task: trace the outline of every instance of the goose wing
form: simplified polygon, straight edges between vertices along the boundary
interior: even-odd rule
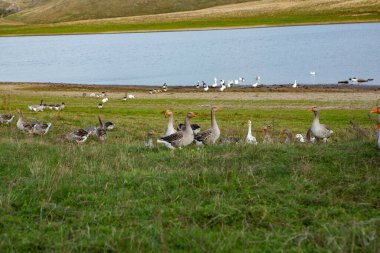
[[[0,119],[8,121],[9,120],[13,118],[13,115],[9,114],[0,114]]]
[[[181,140],[183,137],[183,133],[184,132],[180,131],[178,132],[177,132],[173,134],[166,136],[160,138],[160,140],[162,140],[171,144],[174,144]]]
[[[195,135],[194,139],[199,142],[205,143],[206,140],[211,136],[213,131],[212,129],[209,129],[205,131],[196,135]]]

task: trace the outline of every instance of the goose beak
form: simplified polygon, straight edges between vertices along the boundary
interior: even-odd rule
[[[371,112],[372,113],[379,113],[379,112],[377,107],[374,107]]]
[[[165,111],[164,113],[165,117],[168,117],[169,114],[168,111]]]
[[[197,115],[194,113],[192,113],[192,117],[196,117]]]

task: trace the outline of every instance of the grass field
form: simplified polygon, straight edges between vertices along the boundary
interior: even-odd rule
[[[12,112],[21,107],[27,119],[36,118],[53,123],[51,131],[44,137],[29,137],[16,129],[16,120],[9,126],[0,126],[0,252],[34,252],[38,251],[73,252],[186,252],[376,252],[380,251],[379,230],[380,226],[379,193],[380,158],[374,142],[374,127],[367,115],[380,95],[379,90],[335,91],[331,100],[328,96],[308,95],[293,100],[290,92],[245,92],[243,100],[210,93],[209,97],[194,98],[190,93],[172,92],[152,96],[141,90],[134,90],[137,99],[126,101],[120,99],[129,88],[122,87],[109,89],[110,100],[101,111],[96,106],[99,99],[82,96],[82,92],[101,92],[104,88],[77,87],[72,90],[62,87],[50,91],[47,86],[26,86],[1,84],[0,113]],[[253,131],[260,143],[262,139],[261,126],[271,123],[274,127],[272,135],[278,141],[274,144],[253,146],[241,144],[220,145],[198,149],[192,146],[172,152],[162,147],[147,149],[143,146],[147,131],[152,129],[157,137],[163,133],[167,122],[161,111],[172,108],[177,123],[182,121],[187,110],[199,114],[193,121],[206,129],[209,125],[209,107],[212,103],[220,106],[217,117],[223,137],[245,137],[248,118],[253,121]],[[306,110],[313,105],[319,105],[321,112],[321,120],[334,130],[333,138],[326,144],[282,144],[279,133],[285,127],[297,132],[305,133],[314,116]],[[62,136],[74,129],[96,123],[99,113],[116,124],[115,130],[109,132],[107,141],[102,144],[93,139],[82,145],[67,142]],[[39,103],[41,97],[48,103],[65,102],[67,106],[64,111],[27,112],[27,105]],[[355,120],[368,137],[352,129],[349,120]]]
[[[380,22],[380,5],[379,1],[359,0],[351,1],[335,0],[313,0],[305,1],[299,0],[293,1],[263,0],[261,1],[249,1],[244,3],[225,5],[202,9],[194,10],[194,6],[188,11],[165,13],[164,9],[156,11],[156,15],[143,15],[136,13],[132,16],[128,15],[121,15],[114,18],[108,18],[109,16],[101,16],[102,12],[97,12],[98,16],[87,17],[88,5],[78,7],[74,5],[66,5],[76,11],[69,9],[63,14],[63,9],[52,6],[48,8],[44,6],[15,14],[0,20],[0,35],[5,35],[62,34],[116,32],[153,31],[224,28],[266,26],[298,25],[313,24],[360,22]],[[69,16],[70,12],[76,12],[76,17]],[[71,1],[80,5],[80,1]],[[105,13],[112,14],[112,10]]]

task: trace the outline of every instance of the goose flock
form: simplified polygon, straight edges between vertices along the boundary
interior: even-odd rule
[[[221,131],[218,125],[216,117],[216,112],[220,109],[216,106],[212,106],[210,112],[210,117],[211,127],[201,133],[201,126],[190,122],[197,115],[192,112],[187,112],[184,123],[179,124],[175,129],[173,112],[168,109],[163,113],[168,120],[165,132],[163,136],[157,139],[156,144],[165,146],[169,149],[183,148],[194,143],[196,146],[213,145],[217,144],[221,134]],[[297,132],[294,139],[290,129],[284,129],[281,133],[285,138],[284,143],[298,142],[301,143],[327,142],[334,132],[326,125],[320,123],[319,112],[318,107],[314,106],[308,109],[314,114],[314,118],[308,131],[305,137]],[[116,126],[110,121],[104,122],[101,115],[98,115],[98,126],[87,126],[73,131],[65,135],[66,139],[80,144],[85,142],[91,135],[97,139],[102,142],[107,139],[107,131],[113,130]],[[18,120],[16,125],[19,130],[30,135],[38,135],[42,136],[47,134],[53,123],[48,122],[44,123],[38,120],[29,121],[25,121],[21,110],[17,108]],[[245,143],[257,145],[258,141],[252,132],[252,121],[249,119]],[[271,125],[267,125],[262,128],[263,134],[263,144],[270,144],[274,142],[270,134]],[[377,121],[377,146],[380,150],[380,105],[372,109],[372,113],[378,114]],[[15,116],[11,114],[0,114],[0,124],[6,125],[10,125]],[[153,131],[148,131],[147,142],[144,143],[146,147],[154,147],[153,136]],[[242,142],[237,138],[231,137],[221,140],[222,143],[234,143]],[[60,106],[64,105],[63,102]]]

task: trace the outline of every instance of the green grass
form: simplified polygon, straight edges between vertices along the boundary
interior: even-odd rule
[[[90,23],[86,24],[80,23],[74,23],[70,25],[65,24],[23,25],[0,25],[0,35],[18,35],[49,34],[65,34],[88,33],[117,32],[151,31],[196,29],[241,27],[258,26],[264,25],[269,26],[295,25],[306,24],[331,23],[358,22],[371,22],[380,20],[380,10],[374,10],[364,15],[356,15],[342,11],[328,11],[319,13],[317,12],[303,12],[285,13],[281,12],[270,15],[244,16],[212,18],[204,18],[189,20],[181,20],[173,22],[159,21],[154,23],[150,22],[138,23],[108,23],[105,20],[103,24]]]
[[[280,252],[379,252],[379,239],[380,217],[379,206],[380,158],[375,146],[367,114],[372,101],[358,102],[278,101],[211,101],[223,108],[216,114],[224,136],[245,136],[247,119],[253,119],[255,136],[261,141],[261,125],[275,122],[275,139],[281,129],[286,127],[296,132],[306,132],[313,117],[306,109],[313,103],[321,106],[321,120],[334,128],[334,138],[326,145],[279,144],[251,146],[243,145],[220,145],[199,149],[188,147],[172,152],[158,146],[148,151],[142,145],[147,131],[152,128],[158,137],[164,130],[166,122],[161,112],[170,107],[175,113],[175,119],[180,123],[186,111],[192,110],[199,115],[193,120],[206,128],[209,124],[209,108],[200,106],[208,101],[196,100],[137,99],[132,101],[111,100],[100,113],[116,124],[116,129],[108,134],[108,139],[103,145],[92,139],[82,146],[64,141],[63,135],[73,129],[96,123],[96,117],[100,110],[96,108],[97,98],[44,97],[47,103],[65,101],[68,107],[62,112],[47,111],[39,113],[26,112],[26,105],[38,103],[40,95],[31,93],[31,95],[4,96],[0,112],[22,108],[27,119],[36,118],[52,122],[53,126],[47,136],[30,138],[16,129],[15,124],[0,127],[0,252],[34,252],[38,251],[57,252],[102,252],[106,251],[127,252]],[[371,134],[372,140],[350,132],[348,123],[352,118]],[[299,109],[256,109],[267,105],[285,104]],[[352,106],[359,109],[325,109],[322,107]],[[246,109],[240,109],[243,103]]]

